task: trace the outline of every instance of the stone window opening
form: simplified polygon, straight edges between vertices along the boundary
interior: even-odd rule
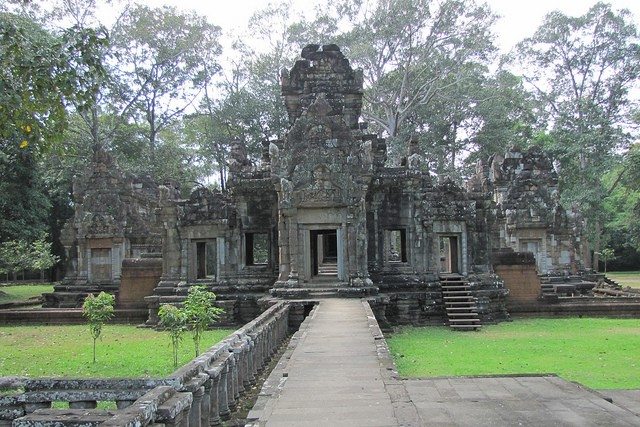
[[[210,241],[206,241],[196,242],[196,279],[215,279],[217,270],[217,247],[216,240],[212,240]]]
[[[269,260],[269,241],[267,233],[245,233],[245,255],[246,265],[267,265]]]
[[[406,229],[393,229],[391,230],[387,230],[387,261],[391,263],[407,263],[408,258],[407,256],[407,252]]]

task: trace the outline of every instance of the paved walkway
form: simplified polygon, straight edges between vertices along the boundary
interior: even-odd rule
[[[397,381],[387,347],[369,307],[358,299],[323,299],[305,321],[265,383],[256,404],[249,414],[249,425],[264,426],[473,426],[481,425],[507,426],[640,426],[638,391],[605,392],[601,394],[554,376],[467,378],[438,378]],[[610,397],[615,403],[608,402],[604,397]]]
[[[378,348],[371,330],[365,308],[359,299],[335,299],[323,299],[307,320],[308,324],[299,336],[297,344],[292,353],[283,357],[263,388],[263,395],[248,417],[259,418],[259,425],[275,426],[398,426],[391,399],[383,381],[384,369],[378,357]]]

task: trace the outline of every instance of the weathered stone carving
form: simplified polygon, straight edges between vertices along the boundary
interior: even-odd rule
[[[349,296],[372,296],[377,315],[395,322],[441,322],[446,310],[441,283],[458,283],[478,298],[477,309],[484,320],[500,320],[507,316],[504,303],[507,293],[500,278],[493,273],[492,253],[502,248],[534,252],[540,272],[579,265],[577,242],[572,230],[576,224],[558,203],[557,177],[550,159],[536,147],[524,152],[516,149],[477,164],[476,173],[463,187],[447,177],[431,178],[426,157],[415,137],[408,142],[407,154],[399,167],[388,166],[386,140],[363,132],[368,126],[359,122],[363,95],[362,72],[353,68],[336,45],[308,45],[292,69],[281,73],[282,93],[290,125],[283,139],[262,142],[262,163],[253,165],[241,140],[233,142],[229,162],[229,178],[223,191],[198,188],[184,201],[170,186],[151,189],[147,184],[119,180],[109,155],[99,152],[85,194],[79,187],[79,208],[67,234],[68,247],[93,239],[113,237],[112,241],[124,242],[129,235],[141,237],[162,230],[163,274],[153,296],[147,297],[151,323],[155,322],[158,304],[182,300],[192,284],[205,284],[218,294],[220,303],[227,308],[228,322],[247,320],[258,312],[261,299],[270,296],[304,298],[318,292]],[[95,259],[122,262],[95,245]],[[85,249],[78,251],[76,271],[87,271]],[[157,202],[146,204],[144,195]]]

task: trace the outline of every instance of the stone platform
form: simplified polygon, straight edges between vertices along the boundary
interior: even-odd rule
[[[599,393],[552,375],[398,380],[385,340],[367,303],[356,299],[331,298],[320,301],[291,340],[289,347],[265,383],[258,399],[248,418],[248,426],[474,426],[478,425],[573,426],[640,426],[640,404],[634,403],[640,391],[610,391]]]

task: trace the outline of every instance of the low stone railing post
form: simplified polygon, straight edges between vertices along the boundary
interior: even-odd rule
[[[226,359],[221,366],[220,373],[220,377],[218,391],[219,415],[222,420],[226,420],[229,419],[230,413],[228,403],[228,388],[227,384],[228,378],[228,365]]]
[[[229,349],[230,353],[227,359],[227,364],[228,368],[227,375],[227,402],[230,412],[234,411],[236,407],[235,392],[235,387],[236,389],[234,378],[237,378],[236,363],[234,355],[231,349]]]
[[[201,417],[200,426],[209,426],[210,413],[211,409],[211,398],[212,382],[211,378],[207,374],[207,378],[203,385],[204,394],[202,399],[201,406]]]
[[[238,399],[241,392],[246,390],[245,387],[245,378],[247,374],[246,348],[247,346],[246,341],[242,340],[242,341],[232,348],[236,357],[237,363],[238,368],[237,369],[238,374],[237,379],[237,385],[238,395],[236,398]]]
[[[248,335],[247,340],[248,345],[247,350],[247,383],[245,386],[246,389],[249,389],[256,381],[254,368],[255,348],[255,343],[252,337]]]
[[[237,406],[240,396],[240,392],[241,384],[239,381],[240,375],[240,363],[239,354],[235,352],[234,348],[231,348],[233,362],[232,369],[233,367],[232,374],[233,393],[234,407],[234,411]]]
[[[193,398],[193,402],[189,411],[189,417],[188,415],[189,423],[189,427],[200,427],[201,417],[201,403],[203,399],[204,393],[204,387],[200,385],[196,390],[192,391]]]
[[[211,384],[210,399],[209,425],[216,426],[220,425],[221,421],[219,414],[219,393],[218,395],[220,376],[220,367],[216,368],[213,368],[206,371],[210,378]]]

